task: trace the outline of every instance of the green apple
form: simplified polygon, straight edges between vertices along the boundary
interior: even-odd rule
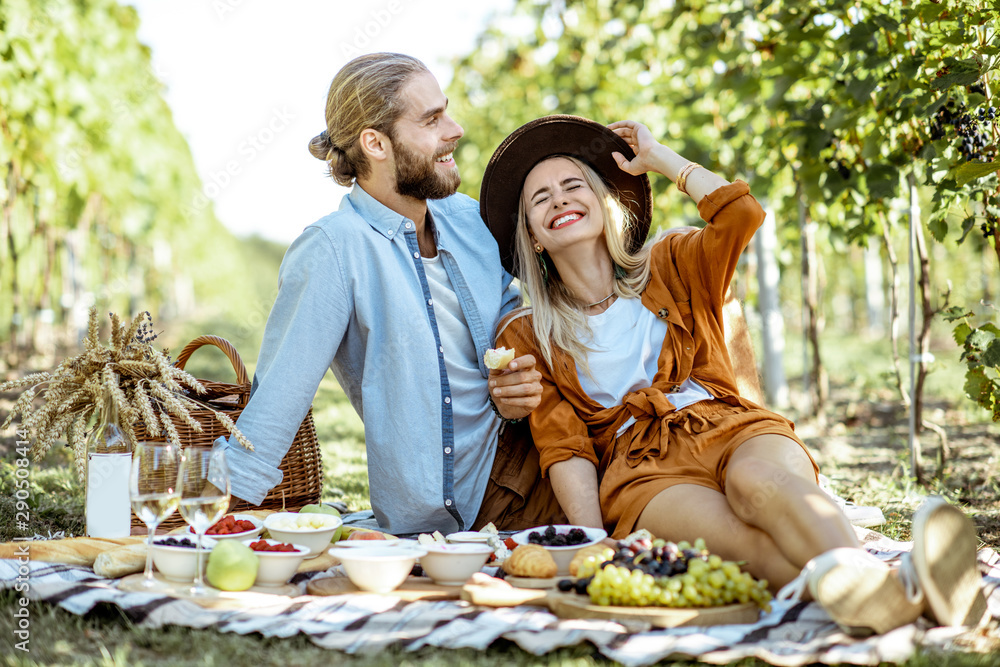
[[[254,551],[247,546],[236,540],[227,539],[218,541],[210,553],[206,570],[206,577],[211,585],[221,590],[228,591],[240,591],[249,589],[254,583],[259,565],[259,561]]]
[[[331,516],[341,517],[340,511],[328,505],[322,504],[309,504],[302,507],[299,511],[299,513],[311,513],[333,515]],[[335,532],[332,537],[331,542],[337,542],[342,538],[343,526],[342,524]]]

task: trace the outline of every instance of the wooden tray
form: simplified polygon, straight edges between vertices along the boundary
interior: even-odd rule
[[[383,595],[401,598],[406,601],[429,600],[461,600],[461,586],[446,586],[433,583],[428,577],[411,577],[407,578],[398,588]],[[350,594],[375,594],[359,590],[346,576],[335,576],[310,580],[307,585],[307,593],[311,595],[324,596]]]
[[[460,589],[462,599],[478,605],[497,607],[517,606],[523,604],[548,607],[553,613],[562,618],[585,618],[644,622],[653,627],[666,628],[686,626],[704,626],[755,623],[759,618],[760,608],[754,603],[702,608],[633,607],[600,606],[592,604],[586,596],[549,590],[529,590],[496,586],[483,586],[467,584]]]
[[[523,577],[507,574],[503,580],[517,588],[528,589],[555,589],[561,579],[574,579],[571,577],[560,577],[560,576],[545,578],[537,578]]]

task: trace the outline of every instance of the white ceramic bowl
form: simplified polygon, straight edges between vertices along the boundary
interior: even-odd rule
[[[304,559],[309,555],[310,551],[305,545],[291,544],[298,551],[292,552],[264,551],[254,551],[258,558],[259,565],[255,582],[255,586],[280,586],[288,582],[297,571]],[[243,544],[249,546],[259,540],[253,538],[243,540]],[[278,540],[268,539],[264,541],[271,545],[283,543]]]
[[[428,553],[423,549],[390,547],[368,549],[340,548],[332,548],[329,553],[340,560],[349,579],[360,590],[378,593],[387,593],[393,591],[406,580],[418,558]]]
[[[272,538],[282,542],[303,545],[310,549],[310,554],[305,558],[313,558],[318,556],[326,550],[338,528],[342,526],[343,522],[341,518],[332,515],[315,513],[303,514],[291,512],[279,512],[267,516],[264,521],[264,527]],[[311,520],[318,520],[322,522],[322,528],[276,528],[273,524],[280,523],[285,519],[297,520],[296,517],[307,517]]]
[[[484,544],[462,543],[448,544],[438,543],[422,547],[428,552],[420,558],[420,563],[425,573],[437,584],[457,586],[463,585],[472,574],[481,570],[493,552],[492,548]]]
[[[261,520],[251,515],[241,514],[236,514],[232,516],[237,520],[245,520],[254,524],[254,529],[237,533],[225,534],[221,535],[206,533],[206,536],[216,540],[233,539],[237,539],[241,540],[258,536],[263,532],[264,526]],[[194,530],[189,527],[185,535],[195,536]]]
[[[188,547],[167,546],[156,543],[168,537],[179,539],[187,538],[196,543],[198,537],[181,534],[155,536],[152,547],[152,556],[153,564],[163,577],[169,580],[184,583],[190,583],[194,581],[197,567],[197,549]],[[203,537],[202,544],[202,565],[203,571],[207,564],[209,553],[216,543],[214,539],[207,537]]]
[[[570,563],[577,552],[586,547],[596,543],[607,537],[606,531],[602,529],[571,525],[553,525],[557,534],[567,534],[572,528],[579,528],[587,534],[587,542],[570,546],[548,546],[542,545],[552,556],[558,568],[557,576],[568,576]],[[518,545],[529,544],[529,535],[533,532],[543,533],[548,526],[540,526],[516,533],[511,537]]]

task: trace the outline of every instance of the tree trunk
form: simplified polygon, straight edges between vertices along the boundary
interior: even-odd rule
[[[909,230],[909,267],[910,289],[909,308],[910,376],[911,384],[910,388],[911,400],[908,425],[911,460],[911,476],[919,483],[923,483],[923,471],[922,452],[919,437],[919,430],[921,423],[922,402],[918,393],[918,378],[917,363],[920,356],[918,352],[916,330],[916,294],[917,284],[916,271],[918,238],[920,238],[919,229],[921,223],[918,194],[914,175],[912,171],[908,174],[909,204],[909,214],[908,218]],[[922,375],[920,381],[920,390],[922,390]]]
[[[888,221],[883,213],[879,213],[882,219],[882,238],[890,268],[891,279],[890,284],[890,305],[889,328],[895,384],[904,407],[909,408],[910,404],[910,396],[903,383],[899,352],[899,300],[900,278],[898,267],[898,260],[891,240]]]
[[[754,236],[754,247],[757,259],[758,300],[761,319],[763,363],[762,370],[766,399],[770,407],[779,408],[787,407],[789,402],[789,391],[783,364],[783,354],[785,346],[784,323],[780,307],[778,288],[780,280],[780,271],[776,258],[778,244],[774,211],[767,207],[765,220]]]
[[[881,254],[877,245],[870,243],[863,250],[865,285],[865,296],[867,315],[867,327],[868,335],[873,338],[881,338],[885,332],[885,300],[883,268]]]
[[[826,377],[821,358],[819,342],[818,283],[818,264],[816,250],[816,225],[810,218],[801,184],[797,188],[797,194],[800,222],[802,261],[801,275],[803,306],[804,366],[804,388],[808,401],[808,410],[822,425],[825,421]],[[811,363],[808,362],[811,350]]]

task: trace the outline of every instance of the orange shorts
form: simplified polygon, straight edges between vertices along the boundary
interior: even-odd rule
[[[678,484],[694,484],[724,493],[727,467],[732,455],[741,444],[756,436],[767,434],[782,435],[798,443],[812,462],[814,473],[818,475],[818,467],[806,447],[794,432],[792,422],[768,410],[736,406],[717,400],[699,402],[681,410],[683,418],[668,424],[669,431],[667,451],[661,456],[657,450],[639,457],[629,455],[630,440],[628,431],[618,438],[613,452],[600,480],[600,499],[606,527],[614,539],[620,539],[633,532],[640,515],[652,498],[665,489]]]

